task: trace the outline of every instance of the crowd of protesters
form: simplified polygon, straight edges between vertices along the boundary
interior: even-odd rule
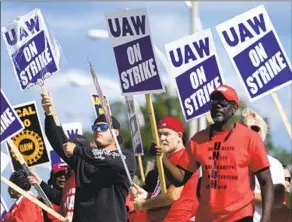
[[[210,112],[214,123],[203,130],[196,132],[189,142],[184,140],[184,124],[175,117],[169,116],[160,120],[157,125],[160,147],[153,143],[149,149],[153,156],[162,156],[165,173],[167,192],[162,194],[158,174],[156,167],[146,175],[145,184],[135,184],[129,179],[123,163],[122,157],[125,162],[132,180],[136,172],[136,162],[134,154],[128,149],[123,149],[119,151],[112,135],[105,115],[101,115],[93,122],[92,129],[95,145],[90,144],[86,137],[77,135],[68,140],[63,131],[62,127],[56,125],[52,112],[54,105],[50,95],[45,93],[41,95],[42,105],[45,112],[45,131],[49,142],[66,164],[57,164],[52,167],[50,180],[46,183],[36,174],[26,175],[23,170],[12,172],[10,180],[25,191],[30,192],[31,186],[38,182],[53,205],[54,209],[70,221],[77,222],[147,222],[185,222],[189,221],[204,222],[248,222],[252,221],[268,222],[272,221],[283,222],[292,220],[291,209],[287,208],[288,201],[287,194],[290,190],[291,175],[287,167],[282,165],[278,160],[267,154],[264,143],[267,132],[267,125],[262,117],[252,109],[245,109],[242,113],[243,122],[234,122],[234,116],[239,106],[239,99],[235,90],[227,85],[222,85],[210,94],[211,105]],[[35,204],[9,187],[10,197],[17,200],[2,220],[8,222],[26,222],[59,221]],[[120,122],[112,115],[112,127],[119,143],[124,143],[120,133]]]

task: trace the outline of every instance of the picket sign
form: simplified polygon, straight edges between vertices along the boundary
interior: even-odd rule
[[[1,175],[1,181],[8,185],[10,187],[14,190],[19,193],[23,196],[25,197],[47,212],[52,215],[56,218],[61,221],[67,221],[67,219],[61,215],[59,214],[51,208],[46,205],[28,193],[6,178],[5,177]]]
[[[27,175],[31,175],[31,172],[24,159],[22,155],[18,149],[15,145],[13,141],[9,138],[8,140],[7,138],[7,143],[8,143],[11,149],[14,153]],[[45,203],[48,207],[52,208],[52,205],[48,198],[41,187],[40,184],[37,183],[33,185]]]

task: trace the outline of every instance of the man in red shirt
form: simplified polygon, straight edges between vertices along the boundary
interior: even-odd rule
[[[203,130],[196,133],[191,139],[188,146],[179,162],[177,166],[172,163],[166,155],[163,155],[163,164],[179,183],[184,184],[193,173],[197,171],[200,166],[202,166],[202,177],[200,195],[200,204],[196,216],[196,222],[232,222],[236,221],[245,222],[253,221],[254,207],[254,186],[251,185],[250,171],[254,172],[261,186],[263,215],[260,222],[269,222],[270,218],[273,201],[273,187],[268,159],[263,142],[257,133],[239,123],[235,123],[233,117],[239,105],[239,100],[237,94],[234,89],[226,85],[222,85],[213,91],[210,96],[211,102],[211,114],[214,124]],[[164,152],[159,146],[156,151],[156,155],[160,155]]]
[[[43,213],[42,214],[42,209],[32,202],[20,194],[9,187],[8,190],[10,197],[17,200],[10,209],[8,213],[5,215],[4,222],[44,222]],[[26,173],[22,170],[20,170],[13,172],[9,180],[21,188],[26,191],[30,190],[31,186],[28,181]]]
[[[145,190],[136,186],[132,187],[133,194],[138,193],[138,197],[134,202],[135,209],[140,210],[148,210],[147,221],[177,222],[181,221],[183,222],[190,221],[190,218],[194,216],[198,207],[198,201],[196,196],[198,180],[198,172],[191,177],[191,178],[184,186],[176,187],[173,183],[171,176],[166,174],[168,188],[166,194],[160,194],[160,186],[158,182],[152,194],[147,195]],[[166,154],[173,164],[178,164],[179,161],[185,149],[183,139],[184,126],[179,120],[174,117],[168,117],[161,119],[158,125],[158,133],[161,145],[165,151]]]

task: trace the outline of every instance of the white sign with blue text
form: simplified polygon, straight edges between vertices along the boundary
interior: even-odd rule
[[[1,32],[7,47],[8,53],[12,62],[16,76],[22,91],[38,84],[38,80],[44,80],[46,79],[59,70],[60,50],[54,38],[53,40],[51,33],[49,33],[44,17],[39,9],[36,9],[20,17],[12,22],[1,28]]]
[[[79,122],[76,122],[72,123],[66,123],[62,124],[62,127],[64,132],[68,139],[69,139],[78,134],[78,135],[82,135],[83,134],[82,129],[82,124]]]
[[[250,101],[254,101],[291,83],[292,77],[291,65],[278,36],[268,15],[263,5],[261,5],[235,17],[216,26],[216,28],[226,50],[246,90]]]
[[[146,9],[137,9],[133,10],[122,10],[106,13],[105,17],[109,35],[110,39],[111,38],[119,75],[120,84],[123,95],[146,94],[146,93],[161,92],[165,91],[159,73],[154,54],[150,32],[150,28],[147,11]]]
[[[185,37],[165,45],[167,56],[170,66],[171,72],[174,77],[180,102],[186,122],[194,118],[198,118],[207,113],[210,109],[210,93],[216,88],[223,84],[224,82],[221,69],[216,51],[214,40],[210,28]]]

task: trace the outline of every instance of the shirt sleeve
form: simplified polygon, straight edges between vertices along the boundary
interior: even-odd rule
[[[76,163],[76,158],[73,156],[69,158],[66,156],[62,148],[62,145],[67,142],[67,139],[64,132],[62,127],[57,126],[52,115],[45,115],[45,132],[46,136],[52,147],[65,162],[73,169],[75,169]]]
[[[250,158],[250,163],[249,163],[251,171],[254,173],[255,173],[260,170],[261,170],[270,166],[265,148],[264,144],[261,139],[260,136],[254,133],[250,136],[249,152]]]
[[[41,222],[43,221],[43,217],[42,213],[40,209],[37,209],[37,206],[32,202],[27,199],[23,199],[23,200],[19,206],[16,211],[13,215],[11,219],[16,221],[17,222],[27,222],[29,217],[29,221],[34,222]]]
[[[186,170],[191,172],[195,172],[198,168],[198,163],[195,157],[196,155],[195,156],[196,143],[194,139],[192,138],[179,161],[178,166]]]
[[[57,205],[60,205],[61,199],[61,195],[62,195],[60,190],[55,189],[51,187],[43,181],[40,184],[41,187],[47,196],[50,201]]]

